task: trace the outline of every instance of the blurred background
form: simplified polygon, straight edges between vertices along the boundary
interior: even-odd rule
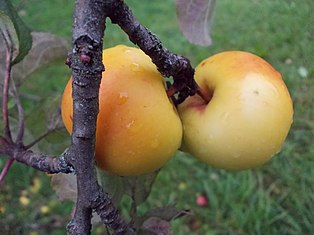
[[[223,50],[244,50],[257,54],[265,59],[281,72],[293,98],[295,112],[293,125],[282,151],[264,166],[251,171],[231,172],[211,168],[186,155],[179,153],[165,166],[159,174],[148,201],[139,208],[140,213],[153,207],[171,204],[176,204],[179,208],[191,210],[192,215],[172,222],[173,234],[314,234],[314,42],[314,2],[310,0],[267,0],[261,1],[237,0],[220,0],[216,2],[212,31],[213,44],[209,47],[201,47],[190,44],[180,32],[176,18],[174,0],[153,1],[143,0],[127,0],[138,20],[159,36],[164,45],[171,51],[189,57],[194,67],[208,56]],[[65,227],[70,218],[72,202],[60,202],[50,185],[50,176],[17,163],[12,166],[0,190],[0,234],[65,234]],[[47,125],[47,118],[52,110],[58,110],[60,98],[71,71],[64,64],[64,59],[48,65],[30,75],[23,84],[21,92],[27,115],[27,143],[44,132]],[[64,38],[70,46],[73,5],[73,1],[67,0],[42,1],[37,0],[12,0],[21,17],[32,30],[50,32]],[[35,146],[36,150],[56,155],[60,154],[69,143],[70,138],[66,131],[61,129]],[[119,44],[131,44],[125,34],[108,20],[104,46],[109,47]],[[200,207],[196,200],[199,195],[206,195],[209,204]],[[123,214],[129,210],[129,205],[126,200],[121,207]],[[102,226],[95,226],[92,234],[102,234]],[[0,170],[4,166],[6,158],[0,158]]]

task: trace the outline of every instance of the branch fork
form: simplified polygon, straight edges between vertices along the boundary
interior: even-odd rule
[[[73,130],[70,147],[58,157],[37,153],[29,149],[33,145],[23,146],[24,117],[22,106],[20,105],[18,92],[15,92],[16,102],[19,107],[20,131],[17,140],[13,141],[11,136],[7,108],[7,101],[12,54],[8,53],[7,73],[5,79],[3,106],[3,120],[5,129],[4,136],[0,138],[0,154],[6,154],[10,157],[1,175],[5,174],[14,160],[48,173],[69,173],[75,171],[77,179],[78,196],[74,215],[67,227],[68,234],[90,234],[91,228],[91,218],[93,210],[99,214],[103,223],[107,225],[118,235],[123,235],[135,234],[132,228],[123,220],[118,211],[114,206],[109,195],[100,187],[97,181],[94,159],[95,153],[95,139],[97,115],[99,111],[98,103],[99,87],[104,66],[102,62],[102,52],[106,18],[110,18],[113,23],[118,24],[134,44],[138,45],[152,60],[162,75],[173,78],[173,82],[168,85],[167,95],[178,105],[188,97],[197,93],[206,101],[206,95],[194,81],[194,71],[188,59],[182,56],[172,53],[167,49],[163,47],[161,41],[145,27],[141,25],[133,15],[129,7],[121,0],[76,0],[73,22],[73,34],[72,41],[73,47],[65,63],[72,69],[73,125]]]

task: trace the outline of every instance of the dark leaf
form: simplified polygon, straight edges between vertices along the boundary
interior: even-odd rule
[[[210,34],[211,28],[211,22],[213,18],[213,12],[215,0],[176,0],[176,4],[177,16],[179,22],[180,28],[184,35],[191,43],[203,46],[209,46],[212,42]]]
[[[67,55],[68,47],[66,40],[50,33],[40,32],[32,32],[32,38],[33,42],[32,47],[27,56],[19,63],[14,66],[12,70],[12,77],[15,81],[18,87],[22,82],[22,81],[32,73],[43,66],[51,62],[62,59],[65,60]],[[4,61],[5,57],[5,48],[0,46],[0,62]],[[4,63],[0,63],[0,76],[3,77],[4,75]]]
[[[10,43],[10,47],[14,50],[14,55],[13,59],[12,64],[15,64],[21,61],[28,53],[32,45],[32,39],[29,28],[27,27],[18,15],[13,6],[10,0],[0,0],[0,29],[5,39]],[[8,18],[12,22],[8,24]]]
[[[152,217],[156,217],[169,222],[173,220],[181,217],[190,215],[193,214],[189,211],[191,210],[184,210],[176,208],[175,205],[168,205],[166,206],[155,208],[149,211],[143,216],[137,219],[136,224],[137,227],[139,227],[148,219]]]
[[[156,217],[151,217],[144,222],[142,226],[142,234],[145,235],[172,235],[170,223],[169,222]]]
[[[167,205],[167,206],[156,208],[148,212],[145,216],[146,218],[151,217],[157,217],[170,222],[170,221],[184,216],[191,215],[191,214],[190,210],[184,210],[176,208],[176,206],[174,205]]]
[[[56,193],[60,201],[69,200],[74,201],[72,202],[76,203],[77,195],[77,182],[75,174],[66,174],[60,173],[53,176],[52,175],[51,183],[52,187]],[[100,216],[98,214],[94,213],[93,212],[91,223],[93,224],[97,224],[101,222]],[[74,213],[75,208],[75,204],[73,207],[73,212],[71,213]]]
[[[145,202],[151,191],[152,186],[154,182],[159,171],[155,171],[155,172],[148,174],[139,176],[135,176],[123,177],[123,180],[126,193],[130,196],[137,206],[142,203]]]
[[[117,207],[120,202],[125,192],[124,189],[123,177],[107,174],[106,172],[99,170],[97,170],[98,181],[105,191],[111,196],[113,202]]]
[[[77,197],[77,189],[76,176],[73,174],[66,174],[60,173],[53,176],[52,175],[51,184],[53,189],[54,189],[58,196],[61,201],[67,200],[71,200],[75,202]]]

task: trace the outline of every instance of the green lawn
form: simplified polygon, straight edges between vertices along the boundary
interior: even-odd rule
[[[173,222],[174,234],[298,234],[314,234],[314,74],[314,4],[312,0],[272,0],[258,1],[240,0],[236,1],[226,0],[216,1],[215,17],[212,27],[213,46],[205,48],[192,45],[181,35],[176,22],[174,0],[156,1],[141,0],[143,1],[127,0],[140,21],[158,35],[169,50],[189,57],[193,65],[197,65],[201,60],[214,53],[224,50],[244,50],[252,52],[268,60],[275,68],[281,72],[293,98],[295,111],[293,127],[281,152],[270,162],[256,170],[240,172],[230,172],[214,169],[204,165],[189,156],[179,153],[164,167],[158,177],[148,201],[139,208],[140,212],[152,207],[175,203],[179,208],[189,209],[194,213],[190,216]],[[50,186],[50,177],[19,164],[14,164],[8,175],[4,184],[0,189],[0,234],[65,234],[65,225],[69,221],[72,203],[58,201]],[[60,96],[71,71],[61,62],[57,62],[33,74],[25,83],[23,90],[24,103],[27,108],[28,139],[42,132],[45,124],[45,110],[58,106],[58,98],[51,106],[51,98]],[[71,41],[71,28],[73,1],[65,0],[44,1],[36,0],[12,0],[22,17],[31,28],[37,31],[49,31]],[[63,130],[46,139],[35,148],[53,154],[60,154],[69,143],[69,137]],[[105,48],[118,44],[130,44],[127,37],[119,28],[108,21],[105,39]],[[195,199],[201,192],[209,197],[209,205],[204,208],[196,205]],[[95,228],[92,233],[101,234],[101,228]],[[0,158],[0,169],[4,164],[4,158]],[[127,203],[121,210],[127,210]]]

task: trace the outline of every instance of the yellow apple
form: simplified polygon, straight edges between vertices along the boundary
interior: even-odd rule
[[[103,51],[103,62],[106,69],[103,75],[100,87],[99,102],[99,112],[97,120],[96,143],[96,163],[98,167],[111,173],[122,176],[134,175],[138,175],[151,172],[163,166],[175,153],[181,144],[182,136],[182,125],[176,110],[168,98],[165,89],[163,78],[149,57],[143,53],[140,49],[120,45]],[[72,133],[72,112],[73,108],[71,95],[72,91],[70,80],[65,89],[62,101],[62,115],[63,121],[68,131]]]
[[[209,102],[196,95],[187,99],[177,108],[183,124],[183,149],[202,161],[214,167],[233,170],[241,170],[253,168],[262,165],[281,149],[293,121],[293,107],[291,98],[287,88],[280,74],[268,63],[261,58],[248,52],[236,51],[225,51],[203,60],[197,67],[195,73],[195,79],[205,94],[209,98]]]

